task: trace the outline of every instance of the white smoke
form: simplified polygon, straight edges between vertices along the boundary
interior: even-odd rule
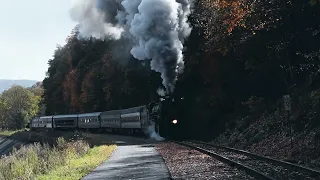
[[[100,39],[118,39],[122,37],[129,39],[133,45],[130,52],[136,59],[143,60],[151,60],[151,69],[161,73],[164,85],[169,93],[174,91],[174,89],[178,74],[182,72],[184,67],[183,56],[183,46],[184,40],[191,34],[191,28],[187,21],[188,16],[191,12],[192,0],[75,0],[70,11],[71,18],[79,23],[79,27],[80,36],[85,38],[92,37]]]
[[[122,32],[124,31],[122,27],[115,25],[111,24],[111,22],[107,22],[106,19],[110,18],[110,14],[105,13],[105,12],[98,8],[99,6],[99,1],[89,0],[72,0],[72,7],[69,12],[72,19],[75,21],[79,22],[79,30],[80,34],[79,34],[81,38],[88,38],[93,37],[99,39],[120,39]]]
[[[162,97],[163,97],[167,94],[164,93],[166,93],[164,89],[160,88],[157,89],[157,94]]]
[[[160,136],[160,135],[156,133],[155,128],[155,126],[153,122],[148,128],[147,131],[147,133],[151,139],[158,141],[163,141],[166,139]]]

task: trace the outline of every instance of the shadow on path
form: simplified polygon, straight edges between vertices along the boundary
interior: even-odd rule
[[[94,170],[88,175],[81,180],[120,179],[143,179],[150,180],[171,179],[170,174],[162,158],[153,147],[153,144],[146,144],[142,145],[125,145],[119,146],[108,160]]]

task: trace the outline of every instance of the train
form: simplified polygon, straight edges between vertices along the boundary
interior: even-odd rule
[[[150,137],[153,132],[163,137],[168,138],[170,135],[169,130],[170,132],[173,126],[177,126],[178,120],[176,116],[172,111],[173,107],[169,107],[170,102],[164,100],[157,102],[152,102],[149,104],[125,109],[105,111],[103,112],[96,112],[77,114],[55,115],[36,117],[30,120],[27,126],[33,131],[46,130],[65,130],[94,131],[115,133],[134,134],[142,134]]]

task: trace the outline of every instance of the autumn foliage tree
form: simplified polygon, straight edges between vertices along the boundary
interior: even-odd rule
[[[193,30],[188,40],[185,54],[186,68],[184,73],[180,76],[177,88],[177,93],[186,97],[184,104],[188,104],[185,117],[190,123],[190,128],[200,135],[207,126],[210,134],[218,134],[224,130],[226,123],[250,112],[243,104],[254,96],[260,99],[264,99],[265,104],[272,104],[284,94],[291,93],[306,86],[312,87],[306,84],[313,84],[314,88],[319,79],[319,48],[320,16],[319,5],[314,1],[306,1],[302,0],[292,1],[232,0],[200,0],[195,5],[193,13],[189,19],[193,26]]]
[[[188,122],[190,130],[200,134],[206,132],[217,134],[224,130],[226,123],[251,112],[247,107],[252,107],[247,102],[256,99],[267,104],[274,104],[283,94],[292,93],[297,89],[307,88],[318,88],[319,77],[320,37],[320,3],[316,0],[289,0],[281,1],[273,0],[269,1],[259,0],[200,0],[195,2],[193,11],[189,18],[193,28],[192,32],[185,45],[184,57],[185,65],[184,73],[179,76],[175,93],[176,99],[183,99],[183,103],[179,103],[184,121]],[[93,39],[81,40],[77,38],[76,28],[67,39],[65,47],[58,47],[49,63],[47,76],[43,82],[46,107],[46,114],[58,114],[99,111],[114,109],[125,108],[148,103],[158,99],[156,92],[161,85],[161,80],[158,73],[151,71],[147,62],[138,61],[131,56],[125,39],[118,41],[102,41]],[[209,131],[203,131],[206,127]]]
[[[126,44],[125,40],[118,41],[84,40],[77,39],[77,32],[75,29],[67,39],[66,45],[62,47],[58,47],[54,54],[53,59],[49,61],[49,66],[47,76],[43,82],[44,90],[45,88],[44,97],[47,105],[46,114],[55,114],[78,113],[100,111],[104,111],[112,109],[127,108],[148,103],[156,96],[156,90],[161,84],[160,76],[156,73],[151,71],[140,62],[132,57],[129,52],[129,49],[125,49],[119,54],[119,50],[112,47],[122,47]],[[149,83],[151,81],[154,83]]]

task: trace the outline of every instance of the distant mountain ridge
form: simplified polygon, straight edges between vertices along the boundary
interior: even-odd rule
[[[0,93],[1,93],[6,90],[11,88],[13,84],[14,85],[20,85],[24,87],[30,87],[36,83],[40,81],[32,80],[18,80],[4,79],[0,79]]]

